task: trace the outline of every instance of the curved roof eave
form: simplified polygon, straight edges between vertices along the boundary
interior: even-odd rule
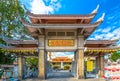
[[[59,28],[69,28],[67,29],[72,28],[94,28],[98,26],[102,21],[97,21],[99,22],[96,22],[92,24],[33,24],[26,22],[22,22],[25,27],[30,28],[56,28],[54,29]]]
[[[57,14],[58,15],[50,14],[51,15],[45,14],[34,14],[28,11],[27,12],[29,18],[40,19],[89,19],[93,18],[96,14],[98,12],[84,15],[76,15],[64,14],[63,15],[59,14],[61,15]]]

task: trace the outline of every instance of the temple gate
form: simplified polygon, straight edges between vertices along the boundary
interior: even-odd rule
[[[28,12],[27,11],[28,16],[30,19],[32,23],[26,22],[27,21],[22,21],[24,26],[25,26],[33,37],[38,40],[39,45],[38,43],[39,56],[38,54],[39,61],[39,65],[38,69],[39,71],[38,78],[43,79],[47,78],[46,77],[46,58],[47,52],[61,51],[65,52],[66,51],[72,51],[76,52],[76,59],[75,57],[76,65],[76,76],[74,77],[80,78],[84,78],[84,42],[88,37],[102,21],[103,19],[101,18],[96,21],[98,22],[92,23],[91,22],[92,18],[93,19],[97,12],[98,6],[91,14],[87,15],[39,15]],[[103,13],[103,15],[102,18],[104,15]]]
[[[105,47],[112,44],[112,41],[107,43],[99,42],[98,41],[95,45],[93,40],[89,41],[86,40],[91,34],[99,25],[103,20],[104,14],[99,18],[96,22],[92,23],[91,22],[95,15],[96,15],[98,7],[90,14],[86,15],[45,15],[35,14],[28,12],[27,11],[28,17],[29,17],[31,22],[27,22],[23,20],[22,21],[23,24],[32,36],[38,41],[35,42],[38,42],[31,46],[37,48],[33,48],[33,51],[34,50],[38,49],[37,50],[35,54],[37,55],[39,59],[38,68],[39,72],[38,74],[38,78],[42,79],[46,79],[47,73],[46,69],[47,69],[46,65],[47,55],[48,52],[75,52],[75,70],[74,68],[75,76],[76,78],[81,79],[85,77],[84,74],[84,57],[88,56],[92,56],[93,53],[95,57],[96,55],[97,57],[95,58],[99,58],[97,62],[98,64],[99,65],[100,65],[98,69],[100,70],[100,76],[104,75],[103,74],[104,58],[103,59],[104,54],[101,50],[101,48],[95,48],[98,47],[103,47],[99,45],[101,44]],[[19,77],[22,77],[22,58],[21,53],[18,58],[19,70]],[[105,50],[109,50],[109,49],[104,48]],[[28,48],[31,50],[32,52],[32,49],[32,48]],[[11,50],[10,48],[9,50]],[[107,52],[109,51],[105,51]],[[31,55],[33,55],[32,53]],[[28,55],[29,57],[29,54]]]

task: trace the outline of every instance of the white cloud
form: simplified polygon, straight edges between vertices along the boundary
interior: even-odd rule
[[[61,5],[58,1],[58,3],[52,3],[51,6],[54,10],[58,11],[61,7]]]
[[[114,31],[112,33],[120,35],[120,27],[116,28],[118,29],[114,29]]]
[[[105,34],[105,36],[109,39],[115,36],[113,35],[115,34],[108,32],[110,33]]]
[[[49,6],[45,6],[44,2],[41,0],[33,0],[33,2],[31,2],[32,8],[31,7],[31,12],[35,14],[48,14],[49,12],[53,13],[53,8]]]
[[[106,19],[110,20],[114,18],[114,16],[110,16]]]
[[[101,31],[105,33],[106,33],[110,31],[111,30],[110,26],[109,28],[106,28]]]
[[[101,28],[95,31],[95,34],[90,38],[88,39],[95,40],[112,40],[119,39],[120,37],[120,27],[115,28],[111,27],[108,27],[103,29]],[[111,31],[112,31],[112,32],[111,33]]]
[[[32,8],[31,6],[31,12],[35,14],[45,14],[54,13],[55,10],[59,10],[61,7],[61,5],[59,1],[57,0],[51,0],[49,4],[50,5],[45,5],[44,1],[42,0],[33,0],[31,3]]]
[[[95,38],[94,37],[90,37],[86,40],[95,40]]]
[[[95,39],[99,40],[103,40],[104,36],[104,34],[101,34],[93,36],[95,37]]]
[[[119,36],[115,36],[110,39],[112,40],[116,40],[120,37]]]
[[[101,29],[97,29],[97,31],[96,29],[94,33],[101,32],[103,30]]]
[[[57,0],[51,0],[52,4],[54,2],[57,2]]]
[[[115,30],[112,32],[104,33],[98,34],[100,35],[95,35],[94,38],[93,37],[89,39],[96,39],[99,40],[97,39],[104,40],[112,40],[119,39],[120,37],[120,31],[119,33],[120,29],[119,28]]]

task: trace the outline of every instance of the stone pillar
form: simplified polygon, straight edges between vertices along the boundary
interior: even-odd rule
[[[104,54],[100,54],[100,76],[101,78],[104,74],[104,69],[103,71],[104,65]]]
[[[99,72],[100,70],[100,57],[98,53],[98,56],[96,58],[96,67],[97,75],[99,78],[100,74]]]
[[[23,69],[22,72],[23,70],[22,74],[22,78],[25,78],[25,74],[26,76],[27,74],[26,61],[24,56],[22,59],[23,66],[22,64],[23,68],[22,66]]]
[[[23,75],[23,58],[20,54],[18,57],[18,78],[21,79],[22,79]]]
[[[38,46],[39,50],[39,52],[38,56],[39,54],[38,59],[39,59],[38,62],[38,67],[39,73],[38,74],[38,78],[43,79],[47,78],[46,77],[46,64],[45,66],[46,62],[46,55],[48,54],[45,54],[45,36],[39,36],[39,42],[38,40],[39,44],[39,48]]]
[[[75,62],[74,66],[75,64],[74,68],[75,66],[74,72],[74,74],[75,72],[74,77],[77,77],[77,52],[76,50],[74,57],[74,64]]]
[[[77,59],[76,57],[77,61],[77,77],[78,79],[82,78],[80,79],[84,78],[84,36],[82,35],[80,36],[79,34],[78,39],[78,43],[77,41],[78,46],[78,50],[76,54],[77,54]]]

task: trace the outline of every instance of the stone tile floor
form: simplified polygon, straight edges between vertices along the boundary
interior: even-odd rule
[[[105,79],[101,78],[85,79],[77,79],[73,77],[71,72],[67,71],[53,71],[55,72],[51,72],[47,74],[47,79],[45,80],[41,80],[37,78],[38,79],[29,79],[19,80],[20,81],[105,81]],[[4,80],[5,81],[19,81],[17,80],[16,80],[13,78],[15,80],[9,80],[11,79]],[[3,81],[3,80],[1,80],[0,78],[0,81]]]
[[[93,79],[77,79],[71,76],[73,75],[69,72],[67,71],[59,71],[57,72],[53,72],[49,73],[47,77],[49,77],[45,80],[35,79],[31,79],[21,80],[24,81],[105,81],[105,79],[99,78],[95,79],[97,78]]]

